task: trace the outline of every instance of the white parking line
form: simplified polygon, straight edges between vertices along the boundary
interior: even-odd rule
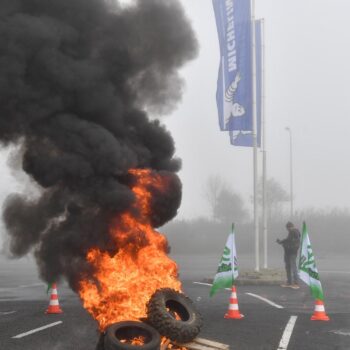
[[[265,298],[260,296],[253,293],[248,293],[248,292],[244,294],[246,294],[253,297],[261,300],[279,309],[283,309],[284,307],[269,300]],[[208,286],[212,286],[213,285],[209,283],[197,282],[193,282],[193,284]],[[231,291],[231,288],[225,288],[225,290]]]
[[[339,335],[346,336],[350,336],[350,331],[338,330],[334,330],[329,332],[332,333]]]
[[[202,285],[208,286],[212,286],[212,284],[208,283],[197,282],[193,282],[193,284]]]
[[[273,302],[265,298],[260,296],[253,293],[247,293],[249,292],[245,293],[246,294],[253,297],[261,300],[279,309],[283,309],[284,307]]]
[[[24,285],[20,285],[16,288],[27,288],[34,287],[45,286],[45,284],[41,282],[42,283],[36,283]]]
[[[46,285],[43,283],[32,283],[34,284],[18,285],[20,286],[10,287],[4,287],[0,288],[0,292],[6,292],[15,290],[20,289],[30,288],[33,287],[41,287]]]
[[[320,273],[321,273],[324,274],[322,273],[337,274],[350,274],[350,271],[333,270],[332,270],[321,270]]]
[[[41,331],[45,329],[50,328],[63,323],[63,321],[60,321],[56,322],[43,326],[39,328],[34,329],[24,333],[22,333],[18,335],[12,337],[12,338],[17,339],[22,338],[31,334]]]
[[[18,312],[16,311],[8,311],[6,312],[0,312],[0,316],[4,315],[8,315]]]
[[[214,284],[199,282],[193,282],[193,284],[202,285],[207,286],[211,286]],[[224,289],[230,291],[233,289],[231,288],[226,288]]]
[[[297,319],[297,316],[291,316],[288,323],[287,324],[283,334],[277,350],[286,350],[288,346],[293,330]]]

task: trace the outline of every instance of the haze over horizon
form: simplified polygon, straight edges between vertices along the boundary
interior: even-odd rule
[[[349,191],[347,182],[350,177],[350,167],[347,160],[347,133],[349,129],[350,100],[347,96],[347,88],[350,77],[350,50],[346,45],[350,37],[347,18],[350,8],[350,3],[345,0],[326,0],[292,1],[256,0],[256,18],[265,18],[266,72],[266,93],[268,176],[281,183],[285,190],[289,192],[289,139],[284,127],[289,126],[293,131],[295,203],[296,211],[307,207],[324,208],[336,207],[349,208]],[[245,200],[247,208],[251,210],[252,182],[252,150],[230,146],[228,134],[219,130],[215,98],[219,56],[217,33],[211,1],[195,0],[181,1],[192,23],[200,44],[200,56],[181,70],[185,82],[184,95],[176,110],[166,117],[161,117],[175,140],[178,156],[184,161],[180,176],[183,185],[183,199],[177,219],[209,215],[208,204],[203,194],[205,183],[210,175],[220,174]],[[2,179],[0,186],[0,202],[12,191],[24,188],[17,183],[6,164],[7,150],[2,150],[0,160]]]

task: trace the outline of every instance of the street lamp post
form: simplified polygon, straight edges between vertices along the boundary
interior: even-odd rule
[[[294,197],[293,190],[293,151],[292,132],[290,128],[291,127],[285,127],[286,131],[288,131],[290,138],[290,218],[293,219],[294,214],[293,201]]]

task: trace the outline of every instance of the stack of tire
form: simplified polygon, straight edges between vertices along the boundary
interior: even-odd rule
[[[98,344],[96,350],[134,350],[138,348],[144,350],[160,350],[161,336],[165,337],[178,344],[183,344],[191,341],[196,338],[200,331],[202,326],[202,317],[191,300],[183,294],[171,289],[159,289],[151,298],[147,306],[147,319],[142,322],[136,322],[132,321],[115,323],[108,328],[106,333],[102,334]],[[131,339],[140,337],[144,340],[142,345],[132,345],[128,342],[123,342],[122,339]]]

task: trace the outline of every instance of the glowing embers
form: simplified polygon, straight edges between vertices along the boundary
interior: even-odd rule
[[[138,337],[122,339],[120,339],[121,344],[122,343],[127,344],[135,346],[141,346],[145,344],[146,340],[146,338],[142,336],[138,336]]]

